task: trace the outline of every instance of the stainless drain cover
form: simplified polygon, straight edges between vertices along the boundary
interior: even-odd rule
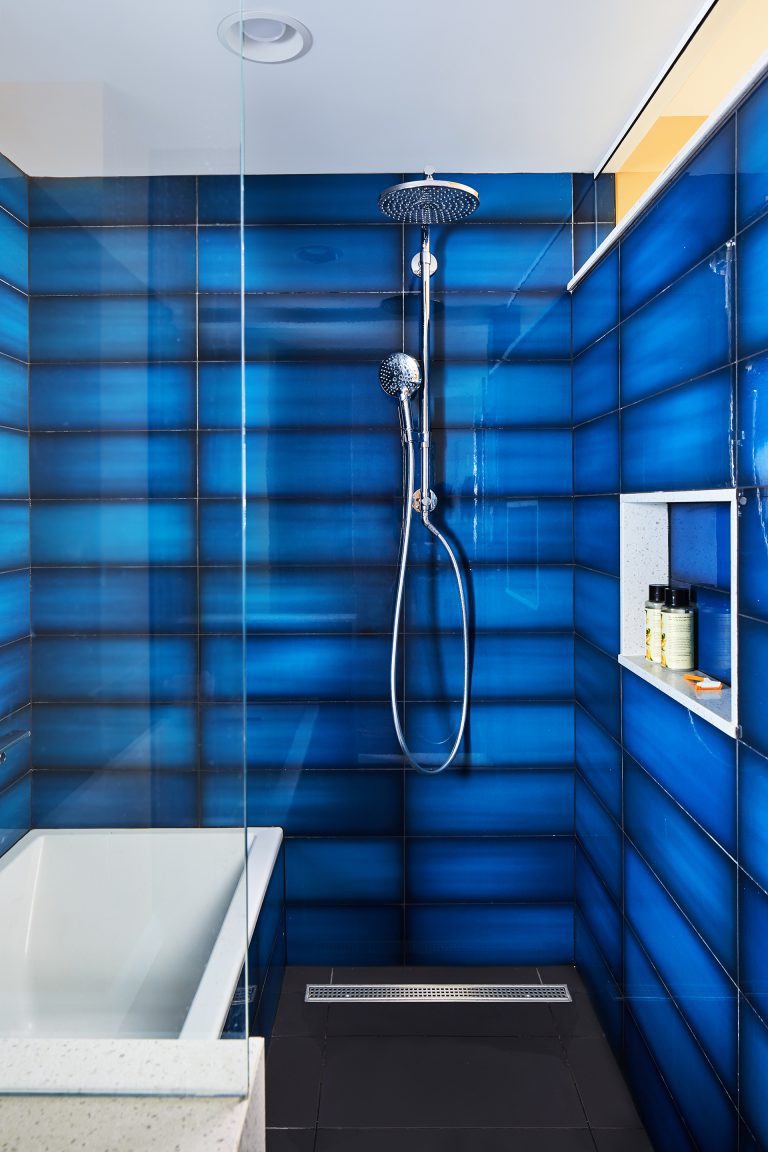
[[[380,1002],[399,1002],[404,1003],[429,1002],[572,1002],[567,984],[453,984],[310,984],[306,985],[305,1002],[312,1003],[328,1002],[339,1003]]]

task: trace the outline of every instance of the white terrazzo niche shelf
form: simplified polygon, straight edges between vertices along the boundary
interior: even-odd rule
[[[621,649],[618,659],[621,665],[730,736],[738,736],[737,637],[737,489],[732,489],[622,494],[620,498],[620,579],[621,601]],[[670,573],[669,538],[670,504],[724,503],[729,505],[730,547],[730,655],[732,683],[715,692],[697,692],[692,684],[683,678],[683,673],[669,670],[646,660],[644,644],[645,630],[644,606],[648,596],[648,584],[668,582]]]

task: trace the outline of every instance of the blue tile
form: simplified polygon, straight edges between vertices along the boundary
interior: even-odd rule
[[[76,430],[141,430],[196,429],[195,376],[194,364],[148,364],[33,365],[30,372],[30,418],[32,428],[39,431]]]
[[[511,565],[529,563],[542,564],[572,562],[572,522],[571,499],[548,498],[459,498],[442,495],[433,519],[449,538],[459,542],[461,550],[469,564],[503,562]],[[425,562],[438,553],[434,538],[414,525],[411,543],[412,556],[415,561]],[[530,588],[526,594],[531,600],[535,593]],[[399,524],[400,515],[399,508],[395,515]]]
[[[29,703],[30,691],[30,643],[25,639],[0,648],[0,716],[8,716]]]
[[[739,518],[739,606],[744,613],[768,621],[768,489],[744,490],[740,495]]]
[[[246,580],[246,626],[249,632],[315,633],[386,632],[391,623],[395,578],[394,569],[373,567],[309,569],[272,567],[267,570],[257,569],[248,572]],[[201,569],[201,629],[210,632],[241,632],[243,625],[242,602],[242,571],[237,568]]]
[[[402,899],[403,881],[403,857],[402,842],[398,839],[327,838],[320,839],[289,838],[286,842],[286,899],[291,904],[362,904],[397,903]]]
[[[472,700],[467,731],[457,764],[477,768],[518,766],[561,767],[573,763],[573,706],[571,701],[551,702],[529,702],[509,701],[501,705]],[[444,758],[446,741],[457,726],[461,700],[437,701],[433,699],[407,709],[407,726],[412,748],[428,756]],[[514,740],[510,740],[510,732],[514,732]]]
[[[195,229],[177,227],[63,228],[33,228],[30,233],[29,256],[31,290],[36,294],[58,295],[131,294],[194,292],[196,287]],[[239,257],[236,262],[239,287]]]
[[[437,178],[457,181],[473,188],[478,192],[480,199],[479,207],[471,219],[473,224],[484,221],[503,222],[564,222],[570,218],[572,197],[570,173],[515,173],[509,174],[439,173]],[[411,174],[407,179],[419,179],[421,174]]]
[[[734,1100],[737,1092],[737,990],[696,932],[631,846],[627,844],[625,856],[625,903],[626,915],[647,953],[676,1002],[679,1009]]]
[[[194,361],[196,352],[195,295],[184,296],[112,297],[33,297],[30,302],[29,319],[31,359],[41,362],[147,361],[152,360]]]
[[[730,594],[705,588],[693,588],[696,607],[695,630],[694,641],[697,665],[702,670],[728,684],[732,682],[731,657],[731,623]]]
[[[397,433],[394,428],[385,430],[370,430],[364,433],[351,429],[318,434],[304,431],[250,432],[246,438],[246,486],[248,497],[305,497],[308,492],[314,497],[377,497],[398,496],[402,487],[402,467]],[[240,435],[234,432],[206,432],[200,436],[200,491],[203,496],[239,496],[242,487]]]
[[[570,362],[560,361],[473,363],[436,363],[430,374],[432,395],[440,400],[439,409],[434,410],[432,427],[470,426],[474,428],[500,426],[511,428],[570,426]]]
[[[577,568],[575,572],[575,630],[597,647],[611,655],[616,655],[619,650],[619,578],[583,568]]]
[[[625,954],[627,994],[631,1010],[651,1050],[654,1059],[689,1125],[697,1148],[711,1150],[736,1148],[737,1113],[717,1077],[637,943],[632,933],[628,931],[625,937]]]
[[[737,438],[739,483],[745,485],[768,485],[768,418],[766,414],[768,390],[768,356],[762,356],[737,366],[737,401],[738,421]]]
[[[768,142],[765,137],[764,127],[768,110],[768,86],[762,82],[738,109],[736,115],[737,139],[737,225],[739,230],[765,212],[768,207]]]
[[[282,827],[287,836],[398,836],[402,834],[402,778],[399,773],[387,771],[266,771],[248,772],[247,784],[249,824]],[[207,826],[236,826],[242,823],[243,771],[228,772],[204,773],[202,780],[202,825]]]
[[[574,493],[579,494],[619,492],[619,418],[617,413],[605,416],[575,428],[573,435],[574,473]]]
[[[402,305],[399,295],[358,294],[344,295],[248,295],[245,302],[245,354],[248,361],[314,360],[320,361],[369,358],[377,362],[402,345]],[[199,360],[241,360],[241,308],[239,294],[202,295],[199,299]],[[195,359],[191,356],[177,355],[164,357],[168,359]]]
[[[435,478],[440,478],[439,489],[449,495],[476,496],[557,496],[571,493],[570,431],[565,429],[549,429],[536,432],[528,430],[456,430],[437,441],[434,459]]]
[[[566,292],[522,292],[510,299],[509,294],[451,293],[443,296],[435,294],[433,308],[433,353],[436,359],[511,361],[538,359],[567,360],[570,349],[570,300]],[[408,316],[416,320],[416,297],[409,297]],[[400,347],[399,335],[392,347]]]
[[[576,767],[618,823],[621,819],[621,746],[608,735],[580,705],[576,708],[575,723]]]
[[[573,267],[575,272],[579,271],[597,249],[604,238],[612,229],[611,225],[600,224],[595,222],[576,222],[573,228]]]
[[[623,1000],[618,983],[607,964],[588,928],[579,906],[577,904],[575,915],[575,962],[579,972],[586,984],[610,1044],[615,1052],[620,1051],[621,1043],[623,1011]]]
[[[32,613],[33,629],[37,637],[48,634],[127,633],[195,633],[197,629],[197,577],[194,568],[158,568],[153,569],[109,568],[35,569],[32,574]]]
[[[190,771],[153,772],[112,770],[102,771],[96,769],[92,771],[34,772],[32,795],[32,826],[41,828],[166,827],[186,827],[195,825],[196,789],[196,775]]]
[[[21,361],[27,361],[29,354],[29,302],[27,296],[18,290],[0,282],[0,353]]]
[[[731,355],[729,318],[732,295],[730,250],[721,249],[710,259],[704,261],[626,320],[621,328],[621,401],[626,405],[711,371],[727,363]]]
[[[628,1081],[645,1127],[654,1147],[663,1147],[669,1152],[697,1152],[697,1148],[673,1102],[662,1076],[631,1014],[626,1013],[624,1033],[624,1051]]]
[[[30,807],[31,775],[28,774],[0,794],[0,856],[7,851],[30,829]]]
[[[35,565],[85,564],[113,564],[136,565],[159,564],[193,564],[195,560],[195,532],[194,501],[121,502],[36,502],[32,510],[31,531],[32,560]]]
[[[593,175],[588,172],[574,172],[572,176],[573,218],[574,223],[593,223],[597,221],[596,183]]]
[[[618,248],[614,248],[595,266],[573,292],[573,353],[578,354],[590,344],[616,326],[619,320],[619,289]]]
[[[604,172],[595,179],[596,206],[596,217],[598,221],[609,223],[611,226],[615,225],[616,204],[615,195],[615,174]]]
[[[556,964],[573,962],[573,905],[488,904],[484,905],[414,905],[406,907],[406,964],[489,964]]]
[[[402,284],[401,236],[397,230],[388,228],[351,226],[343,227],[247,227],[244,234],[245,292],[399,292]],[[239,292],[241,281],[240,245],[241,235],[239,226],[201,228],[198,233],[199,287],[200,292]]]
[[[759,1142],[754,1147],[765,1147],[768,1142],[768,1098],[765,1091],[765,1069],[768,1064],[768,1028],[743,997],[740,1002],[740,1026],[739,1031],[740,1053],[740,1105],[742,1114]]]
[[[629,672],[624,678],[623,701],[623,735],[625,748],[708,832],[735,857],[736,851],[736,753],[734,741],[707,722]]]
[[[0,764],[0,792],[25,775],[31,767],[31,740],[28,736],[18,740],[6,748],[6,754],[4,763]],[[26,707],[0,722],[0,744],[5,745],[11,733],[17,733],[30,730],[30,708]]]
[[[616,496],[578,497],[574,502],[574,558],[577,564],[602,571],[615,576],[619,576],[619,502]]]
[[[196,223],[196,178],[192,176],[160,176],[156,177],[31,178],[29,187],[30,221],[33,225],[95,226],[100,225],[175,225]]]
[[[136,637],[70,637],[37,637],[33,645],[32,664],[32,695],[35,700],[54,703],[67,701],[102,703],[194,700],[196,692],[197,648],[194,637],[161,637]]]
[[[733,118],[685,166],[682,173],[650,207],[621,241],[621,316],[627,316],[729,239],[734,234],[734,192],[735,136]]]
[[[738,353],[740,360],[768,348],[768,325],[759,304],[768,271],[768,220],[763,219],[747,228],[739,237],[737,271],[738,308],[736,321]]]
[[[0,206],[24,222],[28,222],[28,178],[20,169],[4,156],[0,156]]]
[[[249,499],[245,524],[247,559],[248,564],[300,564],[313,565],[338,563],[340,556],[353,556],[358,564],[397,563],[402,511],[400,501],[369,503],[365,518],[360,518],[358,505],[347,500],[313,501],[310,517],[306,499],[276,501]],[[240,500],[214,501],[200,500],[200,538],[201,564],[235,564],[241,563],[243,523],[243,509]]]
[[[622,969],[622,920],[621,913],[598,874],[583,851],[577,846],[575,864],[575,900],[585,925],[599,948],[600,953],[614,980],[620,980]]]
[[[0,429],[0,498],[28,497],[29,492],[28,477],[28,438],[25,432]]]
[[[30,588],[29,573],[25,571],[0,574],[0,646],[29,635],[30,629]]]
[[[669,506],[670,556],[670,580],[677,583],[702,584],[725,591],[730,590],[730,508],[728,503],[674,503]]]
[[[28,425],[28,370],[26,365],[5,356],[0,356],[0,424],[25,430]]]
[[[738,782],[738,805],[740,864],[762,887],[768,890],[768,761],[742,743],[738,744],[739,777]]]
[[[730,440],[733,412],[731,371],[727,369],[668,391],[661,395],[622,409],[622,491],[645,491],[732,487]],[[674,428],[674,435],[664,435],[664,429]]]
[[[378,363],[371,361],[353,362],[247,363],[244,380],[240,362],[200,363],[199,368],[200,427],[208,429],[240,429],[244,398],[246,425],[249,429],[313,428],[338,428],[340,424],[357,427],[398,427],[398,405],[379,388]]]
[[[440,289],[447,291],[485,291],[507,293],[513,290],[560,292],[571,277],[571,226],[560,224],[483,224],[473,222],[470,227],[448,229],[433,238],[432,250],[437,260]],[[405,252],[409,255],[420,250],[420,233],[416,227],[405,229]],[[410,291],[420,291],[420,279],[410,273]]]
[[[573,694],[573,639],[571,635],[522,634],[508,635],[479,634],[474,638],[472,666],[472,697],[474,701],[500,699],[571,699]],[[440,700],[447,697],[455,700],[461,697],[463,684],[463,643],[461,635],[411,634],[405,644],[404,663],[404,691],[406,700]]]
[[[33,707],[33,759],[36,768],[99,770],[112,763],[121,769],[188,770],[194,769],[196,750],[194,707],[162,704],[104,706],[36,703]]]
[[[475,565],[465,576],[465,585],[471,590],[474,631],[570,631],[573,626],[573,570],[569,567],[520,565],[491,567]],[[412,631],[455,629],[460,627],[456,580],[447,558],[441,561],[438,554],[434,558],[441,567],[412,566],[408,573],[405,604],[405,626]],[[387,620],[391,620],[391,607],[387,602]]]
[[[9,570],[25,567],[29,564],[29,503],[4,500],[0,502],[0,569]]]
[[[290,907],[287,911],[288,962],[292,965],[373,965],[377,964],[392,965],[402,963],[402,909],[400,905],[392,907]]]
[[[739,717],[745,741],[764,754],[768,754],[768,733],[766,729],[765,719],[768,708],[768,624],[745,617],[739,617]]]
[[[765,957],[768,944],[768,894],[741,871],[739,877],[739,946],[740,988],[755,1010],[765,1019],[768,1015],[768,977],[765,966]]]
[[[572,829],[573,807],[573,772],[541,769],[505,770],[486,768],[470,774],[451,769],[441,775],[439,790],[428,776],[408,772],[405,782],[406,831],[410,836],[459,835],[509,835],[568,834]]]
[[[622,841],[621,830],[587,785],[577,775],[576,782],[575,827],[578,841],[605,887],[617,903],[622,897]]]
[[[410,903],[548,902],[568,902],[573,896],[573,844],[570,836],[531,839],[526,837],[472,839],[468,838],[446,839],[421,838],[406,840],[405,851],[406,901]]]
[[[595,343],[590,348],[574,359],[573,366],[573,421],[577,424],[617,409],[619,402],[619,359],[618,328]]]
[[[259,770],[278,767],[282,769],[356,769],[391,768],[399,770],[402,762],[393,727],[390,701],[366,703],[348,701],[341,703],[309,701],[305,702],[251,703],[246,708],[248,769]],[[205,769],[226,770],[240,769],[243,759],[243,703],[204,705],[201,710],[202,763]]]
[[[33,499],[87,497],[194,497],[196,493],[195,462],[195,436],[191,433],[114,433],[105,438],[96,433],[65,432],[57,433],[33,434],[30,439],[30,474]]]
[[[0,279],[23,292],[28,292],[28,255],[29,233],[28,228],[12,215],[0,208]]]
[[[342,224],[385,223],[386,219],[378,208],[378,196],[382,190],[400,181],[401,175],[384,173],[368,175],[268,175],[246,176],[244,182],[244,223],[260,225],[298,224]],[[234,176],[198,176],[200,224],[237,224],[240,219],[240,179]]]
[[[249,638],[245,655],[248,695],[258,699],[304,699],[351,700],[386,699],[389,691],[389,636],[310,635],[292,636],[269,635]],[[209,636],[202,641],[201,666],[204,698],[210,700],[236,700],[242,696],[242,639],[238,636]]]
[[[615,659],[606,655],[577,635],[575,645],[575,699],[617,740],[621,740],[620,699],[620,685],[619,666]]]
[[[624,765],[625,823],[627,834],[729,974],[734,978],[736,969],[736,866],[720,847],[713,841],[627,756]]]

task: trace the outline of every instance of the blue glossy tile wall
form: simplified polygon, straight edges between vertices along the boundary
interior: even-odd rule
[[[133,822],[175,809],[181,822],[233,823],[242,818],[242,722],[247,724],[249,819],[285,825],[289,908],[288,957],[295,963],[319,958],[318,928],[348,956],[401,960],[412,951],[405,929],[423,904],[436,905],[447,935],[475,905],[494,947],[542,958],[528,933],[514,947],[510,932],[518,920],[553,924],[548,955],[572,959],[573,630],[570,303],[563,288],[572,271],[571,176],[478,176],[482,205],[471,227],[434,229],[440,275],[433,283],[434,485],[441,499],[437,519],[456,542],[470,573],[474,684],[465,748],[438,804],[403,769],[388,704],[389,633],[400,528],[401,452],[396,406],[378,388],[378,361],[394,348],[418,346],[419,287],[402,256],[419,236],[390,223],[378,211],[376,195],[398,176],[375,177],[269,177],[246,181],[246,369],[240,371],[239,189],[231,178],[31,182],[31,537],[36,791],[32,809],[40,820],[67,822],[82,788],[89,822],[108,810],[110,790]],[[456,720],[461,684],[451,669],[460,644],[452,575],[417,522],[405,606],[403,658],[404,723],[416,747],[437,756]],[[494,824],[493,858],[506,862],[502,890],[484,885],[485,824]],[[241,411],[246,415],[246,583],[241,575]],[[438,892],[445,845],[454,843],[467,868]],[[249,700],[245,717],[240,702],[244,667]],[[463,765],[478,769],[465,795]],[[418,929],[420,955],[430,946]],[[499,796],[512,805],[502,819]]]
[[[0,156],[0,747],[5,733],[29,730],[30,606],[29,510],[28,365],[28,246],[28,178],[6,158]],[[25,739],[11,748],[0,770],[0,854],[29,829],[30,787],[30,741]]]
[[[648,1129],[660,1148],[757,1149],[768,1137],[762,1090],[768,1067],[763,948],[767,919],[764,830],[768,808],[765,675],[768,662],[764,515],[768,429],[764,416],[766,250],[768,163],[764,129],[768,82],[765,77],[574,293],[574,417],[578,429],[617,413],[622,492],[739,487],[738,571],[730,571],[729,526],[721,504],[675,504],[670,525],[670,577],[696,589],[700,659],[726,679],[730,675],[729,586],[738,581],[741,615],[738,621],[741,731],[733,740],[623,669],[619,685],[613,661],[599,653],[598,622],[576,600],[576,768],[591,792],[577,791],[577,827],[599,827],[588,818],[598,799],[615,820],[624,845],[620,896],[624,922],[622,971],[617,982],[626,1007],[619,1020],[608,993],[616,927],[577,886],[577,960],[583,963],[605,1022],[622,1053]],[[610,499],[588,475],[591,494],[576,498],[574,559],[595,572],[614,573],[616,550],[596,536],[611,529]],[[620,347],[618,389],[609,384],[613,342]],[[587,587],[577,568],[576,589]],[[605,294],[615,285],[613,308]],[[589,800],[580,814],[579,795]]]

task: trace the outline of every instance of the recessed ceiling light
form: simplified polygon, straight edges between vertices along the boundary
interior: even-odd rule
[[[218,29],[219,39],[226,48],[247,60],[264,63],[280,63],[295,59],[306,53],[312,45],[312,36],[308,29],[296,19],[279,14],[256,11],[232,13],[221,22]]]

